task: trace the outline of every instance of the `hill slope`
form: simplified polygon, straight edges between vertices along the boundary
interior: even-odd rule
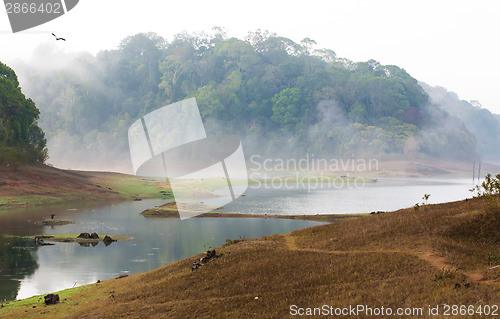
[[[429,318],[427,305],[470,305],[479,306],[500,304],[500,267],[494,267],[500,264],[500,218],[499,197],[491,201],[479,199],[421,207],[418,211],[408,209],[300,230],[287,234],[241,241],[218,249],[224,255],[191,272],[191,265],[196,257],[189,258],[149,272],[69,290],[61,293],[63,303],[53,306],[44,306],[37,297],[6,305],[0,312],[0,318],[18,315],[35,318],[41,314],[55,318],[69,317],[74,318],[239,318],[248,317],[271,318],[289,317],[291,305],[306,307],[365,305],[372,307],[424,307],[423,315],[417,318]]]
[[[163,196],[159,193],[166,185],[157,183],[148,183],[134,176],[116,173],[94,172],[63,170],[40,164],[31,166],[21,166],[16,168],[0,166],[0,208],[13,207],[23,207],[44,204],[86,200],[129,199],[148,197],[158,197]]]

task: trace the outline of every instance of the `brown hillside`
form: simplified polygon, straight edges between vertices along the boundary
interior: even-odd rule
[[[127,198],[126,194],[121,193],[119,189],[114,188],[117,181],[121,181],[128,178],[135,178],[127,175],[115,173],[93,172],[63,170],[45,165],[37,165],[35,166],[21,166],[16,168],[0,166],[0,206],[17,207],[29,206],[67,201],[85,200],[114,199],[122,199]]]

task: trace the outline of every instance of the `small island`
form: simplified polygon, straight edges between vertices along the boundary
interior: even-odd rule
[[[173,201],[157,207],[149,209],[147,209],[141,213],[144,217],[149,218],[179,218],[178,208],[180,208],[184,211],[194,214],[198,213],[204,215],[203,212],[215,210],[220,208],[210,206],[200,203],[193,203],[177,202]]]
[[[178,203],[174,201],[151,209],[147,209],[140,214],[147,218],[180,218],[177,207],[182,207],[183,210],[193,214],[200,213],[200,214],[192,218],[259,218],[282,219],[287,219],[304,220],[326,222],[332,222],[346,219],[359,218],[369,214],[327,214],[305,215],[280,215],[258,214],[232,213],[213,212],[213,210],[221,209],[224,207],[213,207],[199,203]]]
[[[42,244],[45,242],[65,242],[88,243],[93,243],[106,242],[110,243],[116,241],[128,241],[133,238],[129,236],[111,235],[107,234],[85,233],[76,234],[78,233],[67,233],[65,234],[46,234],[42,235],[30,236],[29,238],[33,239],[37,244]]]
[[[37,222],[37,224],[45,226],[60,226],[65,225],[72,224],[76,223],[73,221],[57,219],[46,219],[40,222]]]

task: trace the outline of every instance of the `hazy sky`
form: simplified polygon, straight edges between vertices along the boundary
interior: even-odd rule
[[[249,1],[178,1],[80,0],[79,4],[64,16],[25,32],[12,34],[5,9],[0,14],[0,61],[8,63],[17,58],[28,58],[33,50],[43,42],[55,41],[50,32],[66,38],[66,42],[59,41],[55,44],[63,51],[88,51],[94,54],[100,50],[116,48],[120,41],[127,36],[142,32],[155,32],[171,42],[173,35],[185,30],[189,32],[208,31],[214,26],[224,27],[230,36],[242,38],[250,31],[260,29],[272,31],[298,42],[307,36],[317,42],[317,48],[330,48],[340,56],[355,61],[377,60],[384,64],[395,64],[407,70],[413,77],[432,85],[439,85],[457,93],[460,98],[467,100],[475,99],[494,113],[500,113],[500,46],[498,36],[500,29],[500,1],[494,0],[462,1],[420,0],[416,1],[394,0],[270,1],[253,0]]]

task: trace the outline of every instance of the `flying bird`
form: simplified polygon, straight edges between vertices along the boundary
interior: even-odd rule
[[[55,40],[60,40],[67,41],[63,38],[58,38],[53,32],[52,35],[57,39]]]

